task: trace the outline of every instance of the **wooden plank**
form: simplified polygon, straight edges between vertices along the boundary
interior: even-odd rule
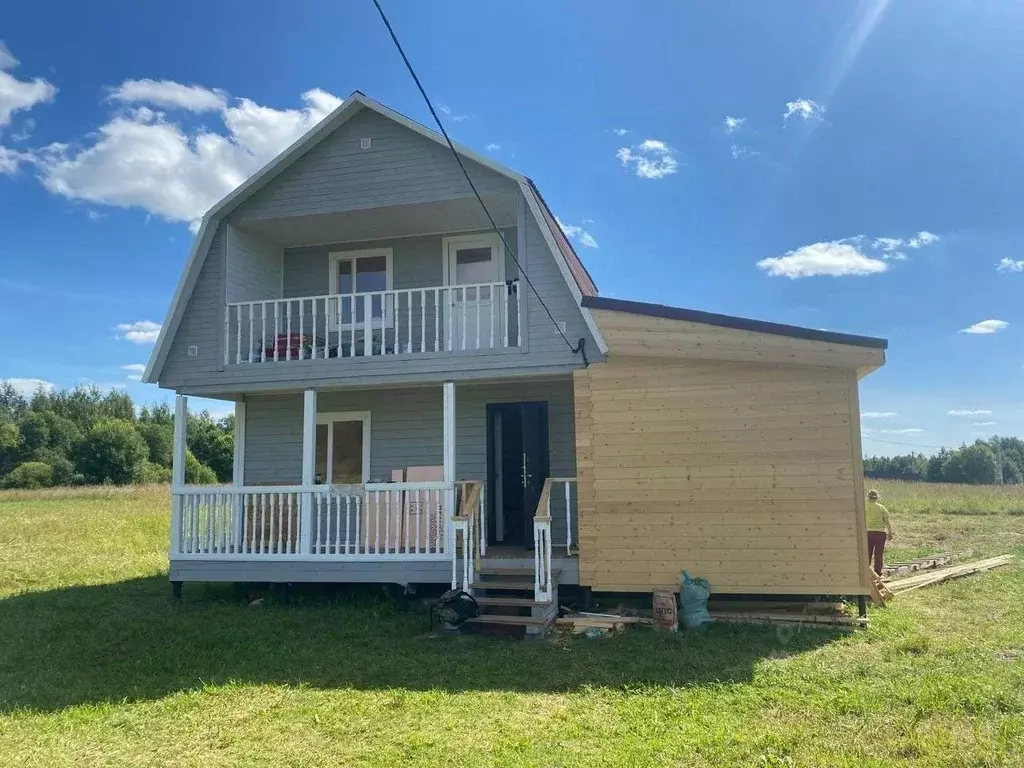
[[[799,475],[711,477],[671,477],[609,478],[603,472],[595,480],[595,489],[599,492],[610,491],[625,492],[699,491],[738,490],[771,491],[800,491],[806,489],[819,489],[824,497],[833,497],[837,488],[840,493],[849,493],[849,489],[853,484],[853,478],[836,473]]]
[[[848,377],[849,389],[847,397],[850,410],[850,420],[854,486],[852,490],[855,515],[858,533],[858,550],[861,562],[866,564],[868,560],[868,554],[863,466],[859,401],[859,386],[856,371],[850,373]],[[862,571],[863,586],[869,589],[874,587],[873,581],[868,583],[866,574]]]
[[[817,477],[833,476],[841,478],[848,476],[852,471],[852,462],[847,457],[846,461],[829,462],[805,461],[781,462],[769,464],[743,463],[724,464],[716,462],[712,464],[695,462],[691,465],[665,462],[654,464],[634,462],[640,466],[623,467],[620,462],[603,463],[602,478],[610,480],[651,480],[659,478],[676,479],[680,476],[680,469],[684,469],[687,477],[693,479],[728,478]]]

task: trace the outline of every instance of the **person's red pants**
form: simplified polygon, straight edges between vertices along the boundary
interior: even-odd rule
[[[868,556],[872,564],[874,570],[880,577],[882,570],[884,549],[888,534],[884,531],[867,531],[868,551]]]

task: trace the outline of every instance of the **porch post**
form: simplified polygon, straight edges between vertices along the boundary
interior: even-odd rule
[[[245,485],[244,475],[245,471],[246,407],[244,399],[235,402],[234,425],[234,448],[233,485],[237,488]],[[234,551],[238,552],[244,549],[243,511],[244,497],[242,493],[238,493],[234,495],[233,512],[233,535]]]
[[[456,495],[454,487],[455,475],[455,463],[456,429],[455,408],[455,383],[450,381],[443,384],[443,479],[446,485],[445,494],[446,527],[447,539],[449,546],[454,546],[454,541],[451,521],[457,513],[456,506]]]
[[[185,485],[185,465],[188,409],[186,396],[177,394],[175,400],[174,431],[172,461],[172,506],[171,539],[170,546],[172,554],[180,551],[182,519],[183,498],[181,494]]]
[[[314,482],[315,466],[317,395],[316,390],[310,389],[304,391],[303,408],[302,476],[302,487],[312,486]],[[303,491],[301,497],[301,518],[299,526],[299,551],[304,554],[309,554],[311,550],[312,506],[312,492]]]

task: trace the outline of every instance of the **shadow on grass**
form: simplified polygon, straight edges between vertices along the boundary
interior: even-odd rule
[[[102,585],[24,594],[0,601],[0,711],[23,709],[50,711],[73,705],[152,699],[213,684],[241,683],[306,685],[321,688],[569,692],[585,687],[685,686],[748,681],[759,659],[795,654],[833,641],[839,634],[818,628],[783,628],[715,625],[703,633],[666,634],[639,628],[606,639],[563,638],[530,644],[485,637],[438,637],[428,634],[426,611],[399,612],[388,600],[368,596],[307,599],[253,609],[236,600],[232,588],[222,585],[187,585],[182,601],[172,600],[166,576]]]

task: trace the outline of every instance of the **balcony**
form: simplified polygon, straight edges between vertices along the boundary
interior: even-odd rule
[[[500,282],[414,288],[370,292],[284,298],[226,303],[224,321],[224,364],[286,363],[335,358],[494,352],[522,347],[522,293],[517,279]]]

